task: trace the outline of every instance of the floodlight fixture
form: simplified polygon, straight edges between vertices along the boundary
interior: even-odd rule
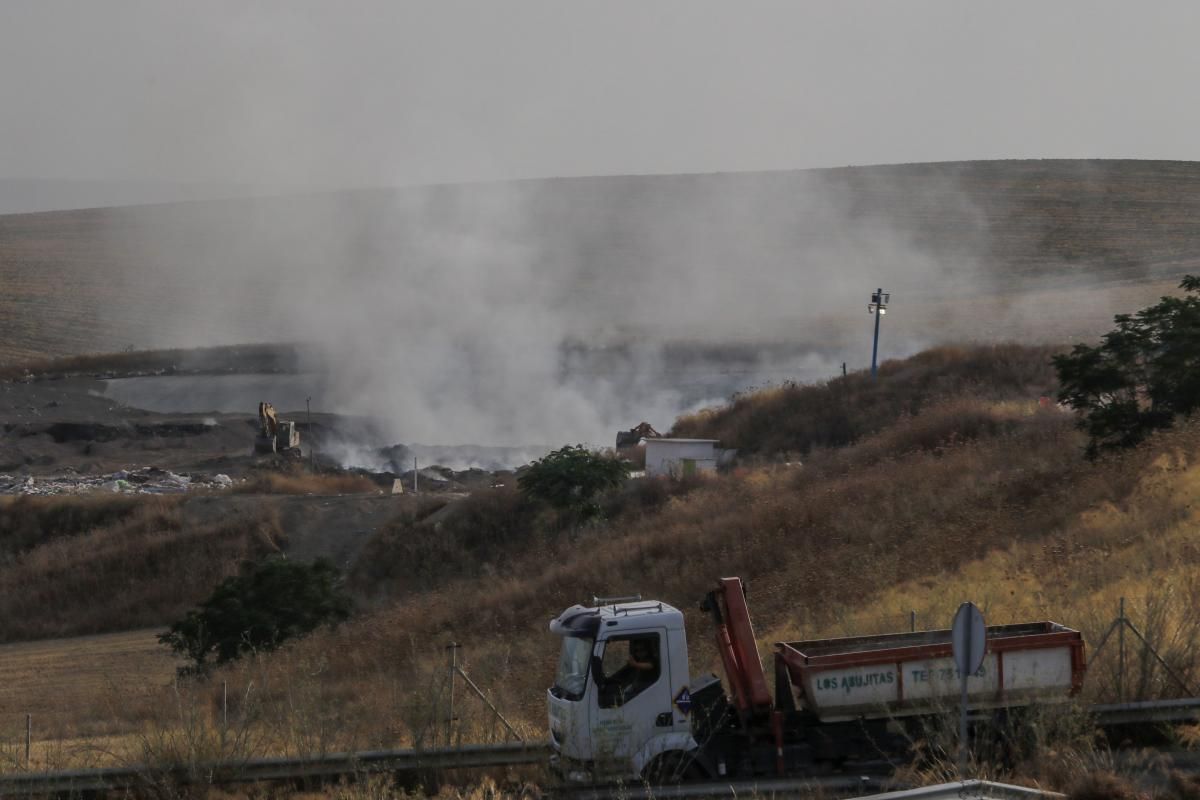
[[[890,301],[890,293],[884,292],[881,287],[871,294],[871,301],[868,305],[868,312],[875,314],[874,334],[871,367],[871,374],[873,381],[877,374],[877,360],[880,317],[886,314],[888,305]]]

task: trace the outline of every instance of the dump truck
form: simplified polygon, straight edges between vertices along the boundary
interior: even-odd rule
[[[759,657],[743,582],[737,577],[721,579],[700,606],[710,617],[726,683],[712,674],[691,678],[683,612],[665,603],[634,598],[594,598],[591,606],[573,605],[550,622],[550,631],[563,639],[555,680],[548,692],[551,766],[565,781],[586,783],[610,780],[674,781],[820,774],[879,759],[880,754],[909,749],[907,723],[958,709],[961,681],[954,664],[950,630],[929,630],[880,635],[777,643],[774,647],[774,693]],[[967,682],[971,712],[1009,713],[1035,702],[1065,701],[1080,690],[1086,666],[1082,634],[1057,623],[1046,621],[987,627],[986,659]]]

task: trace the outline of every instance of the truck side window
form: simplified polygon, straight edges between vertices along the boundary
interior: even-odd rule
[[[657,682],[661,673],[660,643],[658,634],[651,633],[610,638],[606,643],[602,660],[603,667],[599,688],[598,704],[602,708],[615,708],[621,706]]]

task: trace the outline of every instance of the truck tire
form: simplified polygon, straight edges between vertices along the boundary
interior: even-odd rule
[[[642,771],[642,781],[649,785],[656,786],[702,781],[707,779],[707,771],[689,754],[682,751],[667,751],[654,758]]]

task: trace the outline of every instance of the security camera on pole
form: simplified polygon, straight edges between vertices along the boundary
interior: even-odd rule
[[[890,300],[890,293],[886,293],[879,287],[871,296],[871,301],[868,305],[868,312],[875,314],[874,337],[871,364],[871,374],[873,381],[876,377],[877,371],[877,359],[880,323],[880,318],[886,313],[888,304]]]

